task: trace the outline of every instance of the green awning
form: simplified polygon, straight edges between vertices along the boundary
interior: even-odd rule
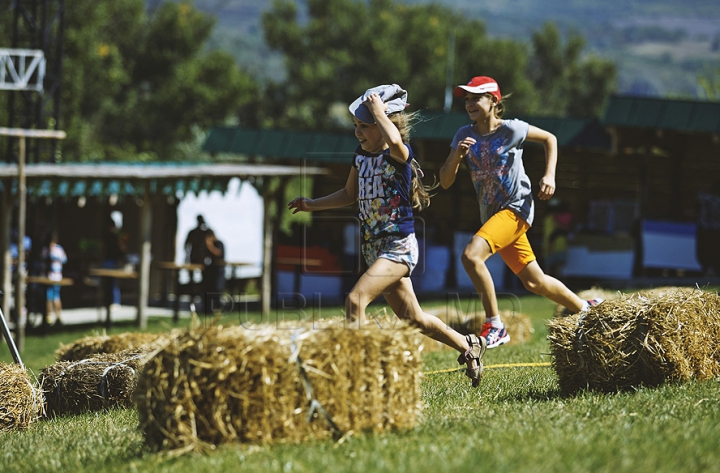
[[[720,103],[683,100],[673,100],[654,98],[612,96],[609,101],[601,121],[603,125],[617,127],[644,128],[658,130],[672,130],[685,132],[706,133],[720,134]]]
[[[146,187],[151,194],[182,197],[188,192],[215,191],[226,192],[231,179],[236,178],[253,183],[262,181],[262,177],[312,175],[327,174],[326,170],[315,167],[262,164],[204,163],[99,163],[59,163],[55,164],[44,163],[25,165],[27,195],[30,200],[42,198],[69,198],[94,196],[100,198],[114,196],[119,198],[144,196]],[[9,186],[12,193],[16,195],[18,191],[17,164],[0,164],[0,189]]]
[[[217,127],[211,129],[202,148],[206,152],[240,154],[282,160],[301,160],[323,162],[348,162],[359,144],[350,129],[347,133],[317,133],[283,130],[258,130],[228,127]],[[610,137],[596,119],[582,119],[535,117],[517,117],[534,125],[549,131],[557,136],[559,145],[564,146],[610,149]],[[466,113],[440,113],[424,112],[420,121],[415,125],[412,136],[414,140],[442,140],[449,144],[457,130],[470,122]]]
[[[357,140],[351,133],[345,134],[315,133],[307,132],[276,130],[256,130],[239,128],[217,127],[211,129],[206,140],[203,145],[203,150],[212,153],[229,153],[280,159],[300,160],[326,162],[349,162],[358,144]]]

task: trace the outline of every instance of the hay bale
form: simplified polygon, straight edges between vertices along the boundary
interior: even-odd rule
[[[644,289],[637,291],[637,295],[638,294],[644,297],[662,297],[673,294],[679,291],[691,291],[696,288],[689,287],[665,286],[659,286],[659,287]]]
[[[149,446],[156,450],[190,450],[230,442],[265,443],[335,437],[351,431],[404,429],[415,426],[420,412],[421,346],[416,331],[399,322],[389,329],[347,329],[330,327],[319,330],[276,327],[267,327],[251,330],[241,327],[211,327],[203,331],[192,328],[171,342],[147,362],[141,374],[135,397],[139,411],[140,427]],[[317,408],[318,402],[333,424]]]
[[[618,299],[622,294],[618,291],[607,290],[596,286],[594,286],[589,289],[583,290],[576,294],[583,300],[601,299],[605,301]],[[554,317],[563,317],[568,315],[565,307],[559,304],[555,305]]]
[[[677,289],[660,296],[625,295],[591,308],[584,314],[550,320],[548,324],[553,363],[563,393],[573,393],[585,387],[607,393],[642,386],[656,386],[667,381],[707,380],[720,375],[720,296],[695,289]]]
[[[21,366],[17,364],[6,364],[0,362],[0,432],[27,428],[30,424],[43,415],[44,396],[42,392],[31,379],[27,371]]]
[[[46,401],[46,413],[58,415],[77,414],[88,411],[97,411],[114,407],[130,408],[134,405],[132,396],[137,384],[138,372],[146,360],[147,353],[130,350],[118,353],[94,355],[80,361],[59,361],[41,370],[39,382]]]
[[[501,310],[499,315],[510,337],[509,345],[525,343],[531,340],[534,329],[529,317],[525,314],[509,310]],[[479,336],[485,321],[485,314],[482,312],[468,315],[464,320],[450,319],[450,326],[460,333],[465,334],[473,333]]]
[[[177,333],[175,331],[168,333],[143,333],[129,332],[113,335],[100,335],[84,337],[70,344],[60,346],[56,353],[56,361],[80,361],[97,354],[109,354],[122,352],[126,350],[135,350],[145,352],[151,352],[158,348],[167,342],[168,337],[174,336]]]
[[[485,312],[476,312],[468,314],[463,313],[453,306],[450,307],[428,311],[442,320],[449,326],[458,332],[465,335],[473,333],[479,336],[485,321]],[[499,314],[511,338],[509,345],[525,343],[531,340],[534,330],[530,318],[525,314],[509,310],[501,310]]]

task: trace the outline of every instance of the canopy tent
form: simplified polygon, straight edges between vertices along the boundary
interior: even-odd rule
[[[71,199],[79,197],[132,197],[148,202],[150,197],[155,195],[172,196],[180,198],[189,192],[214,191],[226,192],[230,179],[235,178],[250,182],[256,187],[264,199],[266,210],[264,218],[265,243],[264,248],[261,304],[264,313],[269,313],[270,302],[272,234],[278,222],[268,216],[267,208],[284,185],[272,191],[263,183],[270,178],[279,178],[284,181],[294,176],[309,176],[325,174],[326,170],[315,167],[255,164],[175,163],[62,163],[58,164],[25,164],[23,171],[26,181],[27,197],[30,201],[47,198],[58,199]],[[11,287],[10,244],[12,205],[19,196],[19,168],[17,164],[0,164],[0,187],[2,194],[2,204],[0,210],[3,220],[0,249],[5,256],[3,287],[8,294]],[[152,219],[152,206],[146,204],[141,207],[140,236],[141,246],[139,272],[139,291],[137,323],[143,328],[146,324],[147,300],[149,283],[150,249],[150,223]],[[9,305],[9,298],[5,298],[5,306]]]

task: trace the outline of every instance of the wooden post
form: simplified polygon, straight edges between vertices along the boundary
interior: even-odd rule
[[[11,190],[9,181],[3,182],[2,208],[2,219],[0,224],[1,240],[0,248],[2,249],[3,261],[3,267],[2,290],[4,294],[2,305],[2,314],[10,314],[12,293],[12,258],[10,250],[12,211],[13,207]]]
[[[149,187],[149,183],[146,182],[144,191],[143,204],[141,208],[140,221],[140,237],[141,247],[139,267],[139,282],[137,314],[137,324],[140,329],[147,329],[147,312],[149,293],[150,265],[151,255],[152,211],[152,207]]]
[[[263,320],[270,315],[270,306],[274,290],[273,286],[275,278],[275,274],[273,261],[274,255],[274,243],[280,223],[281,218],[281,214],[284,210],[282,199],[284,195],[284,191],[289,179],[286,177],[279,180],[278,187],[273,190],[268,190],[262,194],[264,206],[263,221],[264,232],[263,239],[263,263],[262,286],[262,296],[261,303]],[[274,202],[276,209],[274,219],[271,214],[270,209]]]
[[[0,136],[14,136],[19,138],[18,186],[19,202],[18,227],[18,260],[17,265],[18,277],[15,296],[16,318],[16,336],[17,348],[21,353],[24,347],[25,327],[26,320],[24,316],[25,300],[25,255],[24,242],[26,223],[26,203],[27,195],[25,169],[26,138],[57,139],[64,139],[67,134],[63,131],[24,129],[0,127]]]
[[[270,209],[274,199],[272,193],[263,194],[263,259],[261,308],[263,321],[268,321],[270,314],[270,307],[272,294],[273,274],[272,270],[273,248],[273,224]]]
[[[24,348],[26,317],[24,316],[25,308],[25,275],[26,271],[25,264],[25,254],[24,241],[26,229],[26,203],[27,195],[25,167],[26,140],[25,136],[19,136],[18,182],[19,203],[18,218],[18,238],[17,247],[18,251],[17,266],[17,281],[15,297],[15,301],[16,315],[15,319],[16,327],[16,343],[19,351],[22,352]]]

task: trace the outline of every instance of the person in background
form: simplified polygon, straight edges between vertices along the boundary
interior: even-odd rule
[[[204,261],[207,255],[206,236],[209,229],[202,215],[197,215],[197,226],[188,232],[184,245],[186,256],[186,262],[193,264],[204,264]]]
[[[12,260],[12,270],[13,278],[16,277],[17,264],[18,260],[19,254],[18,244],[19,234],[18,230],[13,229],[11,233],[10,251]],[[26,234],[23,239],[23,245],[24,251],[26,256],[25,267],[27,267],[27,262],[30,252],[32,248],[32,239]]]
[[[522,159],[524,143],[530,141],[541,143],[545,148],[546,165],[545,172],[539,183],[538,198],[548,201],[555,193],[555,171],[557,159],[557,141],[554,135],[520,120],[503,120],[504,105],[498,83],[488,76],[476,76],[468,84],[456,86],[454,96],[464,98],[466,111],[472,123],[461,127],[455,134],[448,157],[440,170],[440,183],[445,190],[454,183],[460,164],[464,162],[469,169],[480,209],[481,227],[466,246],[462,256],[462,263],[482,301],[486,316],[481,335],[487,339],[487,348],[493,348],[509,342],[510,336],[501,320],[492,276],[485,263],[488,258],[497,252],[530,292],[543,296],[563,306],[571,313],[584,312],[589,306],[599,304],[601,300],[584,301],[558,280],[544,273],[538,264],[526,234],[533,222],[534,206],[530,179],[525,172]]]
[[[114,220],[110,217],[108,217],[105,230],[103,237],[103,258],[102,267],[106,269],[119,269],[124,263],[127,252],[127,241],[121,234]],[[106,286],[105,291],[106,297],[112,298],[109,302],[113,305],[118,306],[121,304],[121,295],[118,278],[104,278]]]
[[[41,257],[47,262],[47,278],[54,281],[61,281],[63,278],[62,270],[64,265],[67,261],[67,256],[65,250],[58,242],[58,237],[56,232],[52,232],[49,236],[43,248]],[[47,308],[46,317],[46,324],[51,325],[56,324],[61,326],[62,322],[61,315],[62,307],[60,293],[60,284],[47,286],[46,301]]]
[[[226,278],[225,277],[225,251],[223,242],[219,240],[213,230],[207,229],[205,232],[205,247],[207,252],[204,260],[203,279],[205,294],[206,308],[213,312],[221,311],[222,295],[225,289]]]

